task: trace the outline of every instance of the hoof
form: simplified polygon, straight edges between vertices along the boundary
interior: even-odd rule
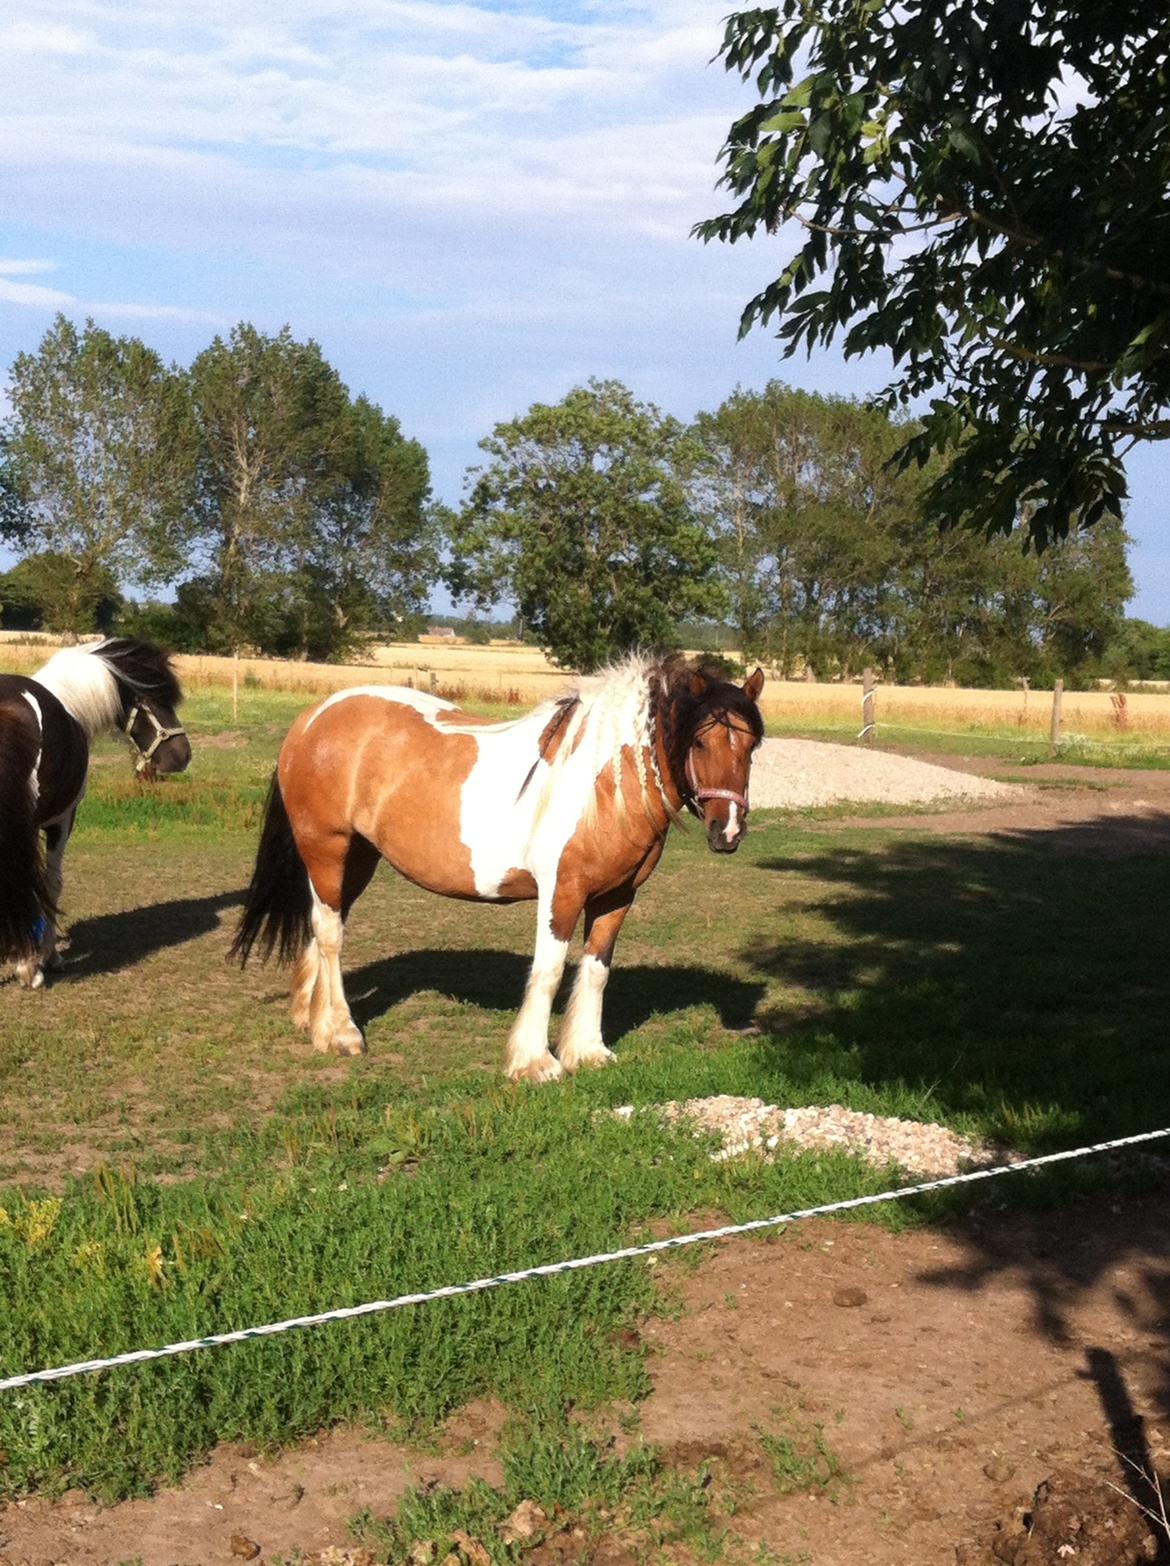
[[[28,990],[36,990],[42,988],[45,982],[44,973],[39,964],[35,967],[26,963],[17,965],[17,978],[21,987]]]
[[[604,1067],[615,1063],[616,1058],[612,1050],[602,1045],[591,1049],[587,1049],[567,1054],[561,1052],[558,1057],[565,1072],[574,1073],[579,1070]]]
[[[564,1074],[564,1070],[560,1062],[549,1052],[522,1067],[509,1069],[506,1074],[511,1081],[516,1082],[523,1081],[540,1083],[559,1080]]]
[[[313,1049],[318,1053],[327,1054],[331,1053],[343,1056],[354,1056],[366,1053],[366,1045],[363,1035],[355,1025],[350,1024],[332,1033],[312,1037]]]

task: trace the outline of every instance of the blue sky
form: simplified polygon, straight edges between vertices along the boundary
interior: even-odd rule
[[[36,345],[56,310],[139,336],[182,364],[239,319],[316,338],[353,390],[368,393],[428,447],[437,495],[456,504],[479,438],[535,401],[552,401],[590,375],[620,377],[642,397],[683,418],[774,375],[821,392],[865,393],[884,382],[886,366],[874,360],[846,364],[835,354],[784,362],[766,333],[736,342],[738,311],[787,254],[786,235],[732,247],[704,247],[687,236],[693,222],[718,210],[716,154],[731,119],[748,104],[746,89],[713,64],[724,7],[681,0],[465,4],[455,0],[202,0],[195,8],[159,0],[7,0],[0,23],[0,366]],[[1132,562],[1139,590],[1130,612],[1170,624],[1170,447],[1148,447],[1130,461]]]

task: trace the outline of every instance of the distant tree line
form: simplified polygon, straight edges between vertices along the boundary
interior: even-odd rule
[[[427,452],[391,416],[346,388],[317,345],[242,324],[201,352],[188,370],[166,365],[143,343],[57,318],[35,354],[20,354],[10,371],[10,412],[0,429],[0,535],[25,556],[0,579],[3,625],[136,631],[179,648],[335,659],[356,655],[371,636],[413,636],[428,623],[427,603],[442,584],[464,611],[437,618],[476,641],[505,630],[487,616],[505,604],[511,633],[544,646],[562,666],[588,669],[633,647],[700,646],[762,659],[786,675],[847,676],[872,663],[892,678],[1002,684],[1016,678],[1156,677],[1170,670],[1170,633],[1123,617],[1132,589],[1121,520],[1109,516],[1041,552],[1024,552],[1019,536],[988,538],[928,521],[924,496],[937,474],[890,463],[909,426],[852,400],[798,392],[778,382],[733,396],[684,426],[614,381],[592,381],[493,429],[457,513],[432,500]]]

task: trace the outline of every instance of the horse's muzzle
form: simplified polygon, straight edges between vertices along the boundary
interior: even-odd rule
[[[725,832],[727,822],[713,820],[707,823],[707,839],[710,850],[715,853],[727,854],[734,853],[738,848],[743,836],[744,829],[741,822],[734,837],[729,842]]]

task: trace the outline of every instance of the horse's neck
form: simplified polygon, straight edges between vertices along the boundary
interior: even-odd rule
[[[65,648],[52,657],[32,678],[55,696],[90,738],[116,726],[122,714],[122,699],[118,683],[102,661],[92,654]]]

